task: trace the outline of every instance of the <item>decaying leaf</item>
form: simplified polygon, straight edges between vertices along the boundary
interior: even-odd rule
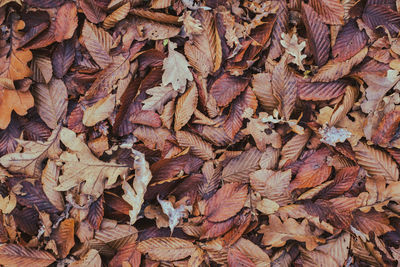
[[[158,238],[151,238],[141,242],[138,244],[137,249],[142,253],[150,254],[148,255],[154,260],[178,260],[183,259],[189,256],[194,252],[196,248],[192,242],[183,239],[172,237],[160,237]]]
[[[170,82],[174,90],[181,92],[185,91],[185,88],[187,81],[192,81],[193,77],[188,67],[189,65],[184,56],[175,50],[178,46],[174,43],[170,41],[168,43],[168,49],[169,53],[168,57],[164,59],[163,66],[164,72],[162,78],[162,82],[163,86],[167,86]]]
[[[55,189],[59,191],[66,191],[78,185],[83,182],[85,182],[81,189],[84,194],[92,195],[96,199],[102,194],[105,186],[109,186],[115,183],[118,177],[126,175],[129,168],[129,166],[110,162],[111,163],[104,162],[96,158],[92,153],[89,148],[82,140],[78,138],[74,132],[66,128],[62,128],[60,132],[60,140],[70,151],[64,151],[60,156],[60,161],[64,163],[62,167],[63,173],[59,178],[60,183]]]
[[[129,212],[130,220],[130,225],[134,224],[141,209],[144,199],[144,194],[146,193],[147,187],[152,177],[151,171],[149,170],[149,166],[145,159],[143,154],[135,150],[131,150],[135,157],[134,167],[135,171],[135,177],[132,186],[129,185],[127,181],[123,181],[123,187],[124,192],[123,199],[133,207]]]

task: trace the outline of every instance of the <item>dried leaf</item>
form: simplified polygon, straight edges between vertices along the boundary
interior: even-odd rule
[[[36,84],[34,89],[33,94],[35,101],[35,106],[37,107],[39,115],[49,128],[55,129],[60,121],[64,119],[67,111],[68,99],[67,88],[62,80],[53,78],[48,85],[44,84]]]
[[[217,102],[218,106],[226,106],[243,91],[245,90],[250,80],[244,77],[240,77],[232,76],[227,73],[225,73],[215,81],[211,87],[210,92]]]
[[[101,28],[96,27],[95,25],[87,21],[85,21],[82,31],[82,41],[85,46],[96,63],[104,70],[113,60],[109,54],[112,44],[112,39],[111,35]]]
[[[206,142],[198,136],[189,132],[183,131],[180,131],[176,132],[176,137],[178,142],[180,146],[185,147],[190,147],[191,152],[195,155],[204,160],[208,160],[212,159],[216,156],[215,155],[210,144]]]
[[[221,178],[227,182],[247,182],[249,179],[249,174],[259,168],[258,164],[261,157],[262,153],[255,148],[253,148],[246,151],[242,152],[242,154],[230,160],[229,162],[223,170]]]
[[[36,267],[47,266],[51,264],[56,260],[51,253],[43,250],[39,250],[30,248],[26,248],[20,245],[14,244],[0,244],[0,264],[8,266],[20,266],[22,265]]]
[[[81,256],[81,259],[77,261],[71,263],[67,266],[74,267],[85,266],[100,267],[102,266],[101,262],[102,264],[101,258],[98,251],[94,249],[90,249],[85,255]]]
[[[196,247],[192,242],[182,239],[174,237],[156,237],[145,240],[139,243],[137,247],[138,251],[148,254],[153,260],[174,261],[178,260],[183,259],[191,255],[195,251]]]
[[[380,175],[384,177],[389,181],[395,181],[399,180],[399,171],[397,165],[386,152],[376,149],[361,142],[360,142],[355,146],[353,146],[353,149],[356,154],[356,158],[359,165],[363,167],[371,176]]]
[[[222,188],[217,191],[215,195],[208,200],[205,212],[205,217],[206,215],[208,221],[215,222],[219,222],[224,221],[232,217],[238,213],[242,209],[247,198],[248,190],[247,186],[242,184],[236,183],[231,183],[229,184],[225,184]]]
[[[271,82],[272,82],[273,94],[277,100],[279,104],[279,110],[280,114],[284,119],[289,120],[294,107],[297,96],[296,81],[293,74],[289,69],[287,65],[286,57],[282,57],[278,65],[273,70]]]
[[[60,258],[65,258],[69,253],[71,249],[75,244],[74,237],[74,219],[70,218],[65,220],[60,223],[60,225],[56,231],[52,233],[51,237],[54,238],[55,242],[56,242],[57,246],[58,253]]]
[[[163,68],[164,72],[162,78],[162,82],[163,86],[167,86],[170,82],[174,90],[181,92],[185,91],[187,80],[192,82],[193,77],[189,69],[189,64],[184,56],[180,53],[174,50],[177,48],[177,44],[170,41],[168,43],[168,49],[169,53],[168,57],[164,59],[163,64]]]
[[[132,150],[132,153],[134,153],[135,157],[134,167],[135,171],[135,178],[133,182],[132,187],[124,180],[122,187],[124,191],[123,199],[133,207],[129,212],[130,220],[131,225],[135,223],[138,215],[141,209],[141,207],[144,201],[144,196],[146,192],[149,183],[152,178],[152,174],[149,168],[149,164],[145,159],[144,154],[136,150]]]
[[[84,114],[82,119],[82,123],[86,126],[90,127],[105,119],[106,119],[110,116],[114,109],[116,102],[116,95],[114,94],[109,94],[109,95],[101,99],[92,106],[91,106],[84,111]]]
[[[307,250],[313,250],[318,246],[318,242],[323,242],[324,240],[315,236],[311,231],[308,224],[308,222],[305,218],[300,225],[295,219],[290,218],[283,222],[275,215],[269,215],[269,225],[261,225],[259,232],[264,235],[262,241],[264,245],[271,247],[280,247],[284,245],[289,240],[296,240],[300,242],[305,242]]]
[[[343,22],[344,12],[344,8],[342,4],[341,4],[339,0],[324,0],[320,1],[316,0],[310,0],[310,4],[314,9],[321,17],[324,22],[324,23],[331,24],[342,24]]]
[[[298,43],[298,38],[296,34],[297,33],[293,33],[291,38],[289,34],[282,33],[281,38],[282,36],[281,44],[286,50],[287,53],[294,57],[294,58],[290,61],[298,66],[299,66],[300,70],[305,70],[302,62],[306,57],[306,55],[302,55],[302,50],[304,49],[306,45],[305,41]]]
[[[64,40],[70,39],[73,35],[78,25],[77,9],[75,3],[71,2],[67,2],[59,8],[57,14],[56,18],[55,23],[54,37],[57,42],[61,42]]]
[[[273,94],[273,91],[271,81],[271,74],[269,73],[260,73],[255,75],[254,74],[252,81],[253,91],[259,101],[260,105],[262,106],[264,110],[271,114],[272,114],[273,110],[278,108],[279,103],[278,101]]]
[[[0,164],[5,167],[14,172],[23,173],[29,176],[39,178],[41,175],[41,165],[46,158],[57,159],[61,151],[59,144],[59,133],[61,128],[57,126],[57,128],[53,130],[52,134],[46,142],[36,141],[32,141],[18,140],[18,142],[24,149],[24,153],[14,153],[8,154],[0,158]]]
[[[175,125],[174,129],[175,131],[179,131],[183,126],[187,124],[194,112],[197,106],[198,98],[198,91],[196,86],[194,82],[191,87],[177,100],[175,116]]]
[[[34,101],[30,91],[22,92],[24,91],[11,90],[0,87],[0,129],[5,129],[9,124],[11,120],[11,114],[14,110],[17,114],[22,116],[27,114],[28,109],[34,106]]]
[[[60,161],[64,163],[62,167],[63,173],[59,178],[60,184],[55,189],[59,191],[66,191],[78,185],[83,182],[85,183],[80,190],[85,194],[91,195],[96,199],[102,194],[105,186],[109,186],[115,183],[118,177],[126,175],[129,169],[126,165],[104,162],[96,158],[84,142],[76,136],[74,132],[66,128],[62,128],[60,132],[60,140],[71,152],[65,151],[60,156]]]
[[[361,63],[367,54],[369,48],[364,48],[354,56],[346,61],[342,62],[329,61],[329,62],[319,69],[318,73],[312,78],[312,82],[331,82],[343,77],[349,74],[353,66],[357,65],[357,64]]]
[[[315,63],[320,67],[324,65],[328,61],[330,48],[329,30],[327,26],[323,23],[318,14],[314,11],[312,7],[302,2],[302,16],[304,20],[307,32],[308,41],[312,51],[314,58]]]
[[[186,42],[184,47],[185,53],[189,60],[189,62],[196,70],[200,72],[203,77],[207,77],[209,73],[213,73],[219,69],[222,61],[222,53],[221,42],[215,24],[214,18],[212,13],[207,11],[201,10],[196,18],[200,20],[203,31],[199,34],[194,35],[191,42]]]
[[[115,26],[117,23],[118,22],[124,19],[128,14],[130,10],[131,4],[130,6],[130,2],[128,2],[126,3],[114,11],[109,15],[107,16],[103,22],[104,27],[105,29],[109,29]]]

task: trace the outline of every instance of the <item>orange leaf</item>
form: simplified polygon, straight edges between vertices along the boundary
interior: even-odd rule
[[[232,217],[238,213],[243,207],[247,198],[248,190],[247,186],[245,184],[233,183],[225,184],[222,188],[218,190],[216,194],[208,200],[205,212],[207,219],[212,222],[219,222],[224,221]]]
[[[60,258],[65,258],[69,253],[71,249],[75,244],[74,237],[74,220],[73,218],[69,218],[61,222],[61,223],[58,229],[54,232],[53,232],[51,237],[55,239],[57,246],[58,253]]]
[[[28,109],[34,106],[34,101],[33,97],[29,91],[23,92],[21,91],[4,89],[0,88],[0,128],[5,129],[10,122],[13,109],[17,114],[22,116],[27,114]]]

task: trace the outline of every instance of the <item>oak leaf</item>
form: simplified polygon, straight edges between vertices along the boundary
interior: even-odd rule
[[[103,193],[104,187],[110,186],[115,183],[118,177],[126,175],[129,169],[128,166],[121,164],[104,162],[96,158],[92,153],[89,148],[82,140],[78,138],[74,132],[66,128],[62,128],[60,132],[60,140],[70,151],[64,151],[60,156],[60,161],[64,163],[62,167],[63,172],[59,179],[60,184],[55,189],[59,191],[66,191],[78,185],[83,182],[86,182],[81,189],[81,192],[85,194],[91,195],[96,199]]]
[[[11,120],[11,114],[13,110],[18,114],[22,116],[27,114],[28,109],[34,106],[34,100],[29,90],[24,92],[19,90],[11,89],[6,89],[1,86],[0,89],[0,129],[5,129],[9,124]]]
[[[287,53],[294,57],[291,61],[293,63],[297,65],[300,69],[304,71],[304,66],[302,62],[307,56],[306,55],[302,55],[301,51],[305,48],[306,44],[304,40],[300,43],[298,43],[298,38],[296,34],[297,33],[293,33],[291,38],[289,34],[282,33],[281,38],[282,36],[281,44],[286,50]]]
[[[163,64],[163,68],[164,72],[162,76],[162,83],[164,87],[171,83],[173,88],[175,91],[184,92],[186,85],[187,81],[193,81],[193,76],[189,69],[189,64],[184,56],[180,53],[174,50],[177,48],[177,44],[170,41],[168,43],[168,49],[169,53],[168,57],[164,59]]]
[[[318,246],[318,242],[324,242],[324,239],[318,237],[313,234],[308,223],[307,219],[304,219],[300,225],[294,218],[290,218],[283,222],[275,215],[269,215],[269,225],[261,225],[260,228],[259,233],[263,234],[263,238],[262,240],[263,244],[269,247],[280,247],[286,244],[287,240],[295,240],[301,242],[305,242],[307,250],[314,250]]]
[[[148,98],[141,102],[144,104],[142,108],[144,110],[148,110],[157,111],[161,114],[165,103],[167,103],[170,99],[175,98],[178,94],[173,88],[172,86],[158,86],[147,90],[146,93],[152,96]]]
[[[60,126],[53,130],[52,134],[46,142],[36,141],[17,140],[20,145],[24,148],[24,153],[14,153],[8,154],[0,158],[0,164],[7,168],[9,170],[14,172],[23,173],[29,176],[39,178],[42,172],[41,165],[46,158],[53,159],[53,160],[58,159],[59,155],[62,151],[59,143],[60,139],[59,135],[61,128]]]

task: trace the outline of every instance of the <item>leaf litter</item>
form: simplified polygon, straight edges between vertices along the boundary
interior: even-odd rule
[[[169,0],[138,1],[134,0],[0,0],[0,265],[9,266],[344,266],[398,266],[400,262],[400,186],[399,175],[400,153],[400,48],[400,2],[393,0],[344,1],[334,0],[269,0],[265,1]]]

